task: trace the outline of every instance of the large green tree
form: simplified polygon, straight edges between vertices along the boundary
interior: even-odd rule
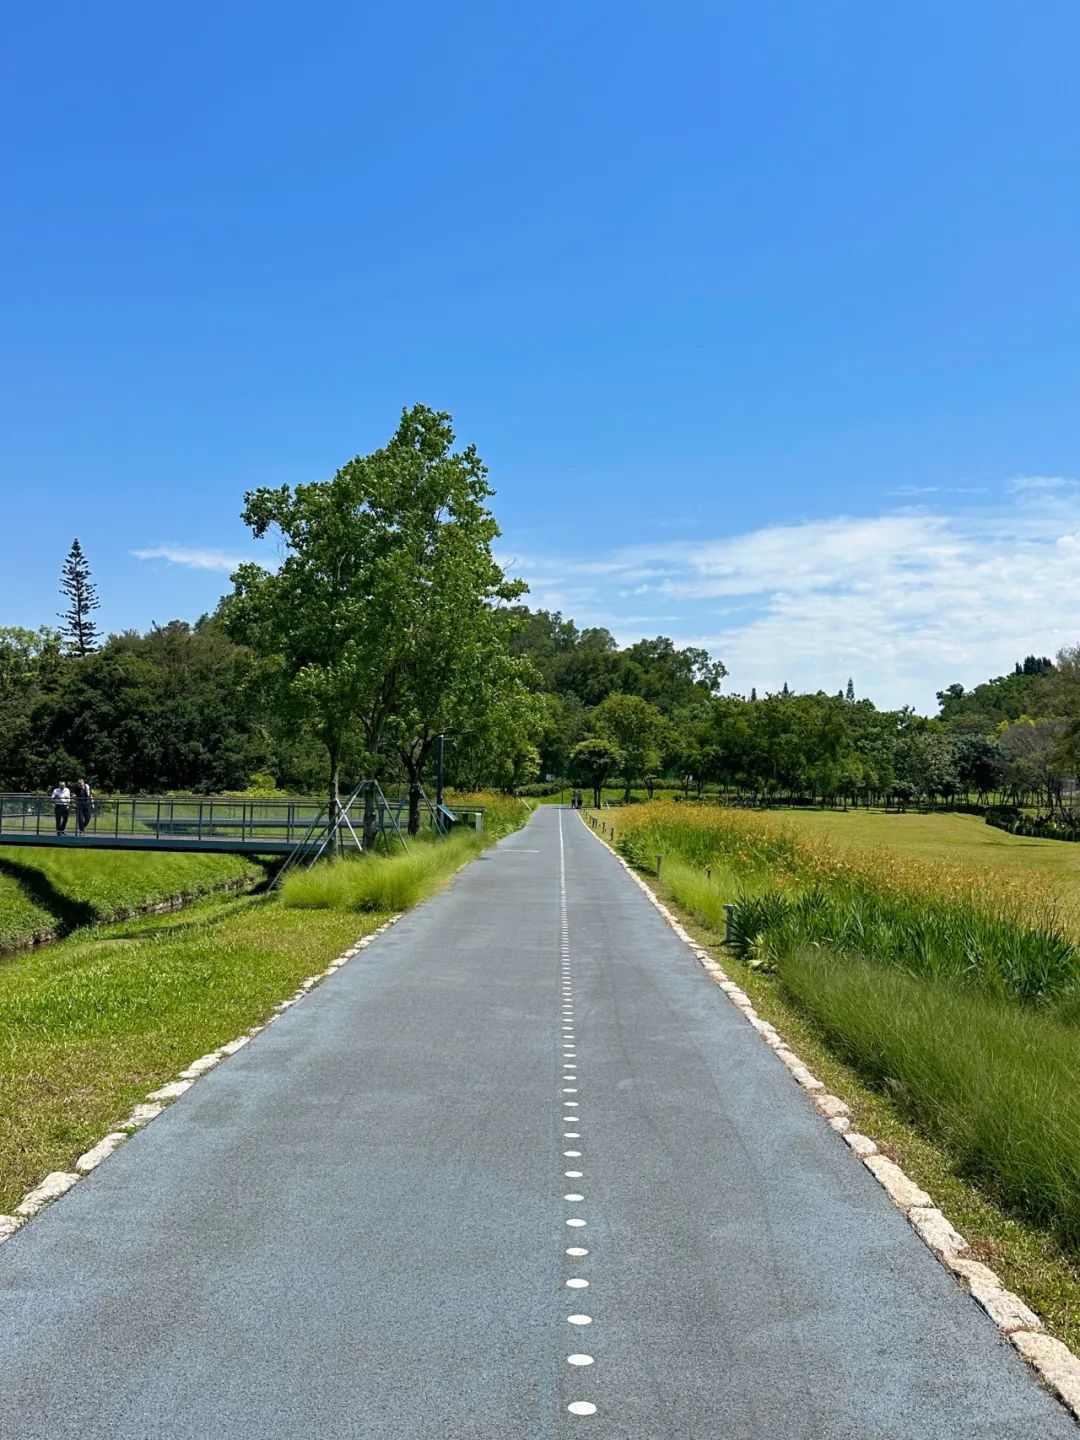
[[[596,807],[600,806],[602,788],[612,776],[618,774],[624,763],[624,757],[616,744],[607,736],[588,736],[574,746],[570,754],[571,775],[577,782],[590,788],[593,793],[593,802]]]
[[[598,732],[608,738],[621,752],[625,800],[629,801],[633,784],[660,768],[664,746],[671,739],[663,716],[657,708],[639,696],[616,693],[607,697],[593,712],[592,720]]]
[[[522,586],[505,578],[490,551],[499,530],[486,503],[492,493],[475,447],[455,451],[449,415],[418,405],[406,411],[388,445],[345,464],[330,481],[248,492],[243,517],[258,539],[274,531],[285,553],[276,573],[249,564],[236,573],[234,619],[252,641],[280,660],[281,704],[313,724],[329,755],[329,809],[338,813],[342,754],[350,732],[358,730],[369,774],[378,774],[388,751],[396,750],[415,772],[445,716],[442,696],[460,692],[458,668],[474,663],[485,625],[483,609],[519,596]],[[370,797],[365,812],[365,841],[373,843],[376,817]],[[472,640],[455,650],[455,615]]]

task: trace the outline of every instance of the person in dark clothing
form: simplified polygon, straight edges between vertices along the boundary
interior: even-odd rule
[[[64,834],[68,822],[71,793],[63,780],[53,789],[51,797],[53,803],[57,837]]]
[[[81,837],[85,834],[93,813],[93,798],[90,786],[84,779],[80,778],[76,784],[74,793],[76,809],[77,835]]]

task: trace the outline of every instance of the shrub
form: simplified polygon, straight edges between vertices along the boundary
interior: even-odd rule
[[[411,841],[408,853],[349,855],[321,861],[306,869],[290,871],[281,885],[284,905],[295,908],[398,912],[408,908],[436,890],[458,868],[477,853],[483,843],[472,832],[457,832],[444,839]]]

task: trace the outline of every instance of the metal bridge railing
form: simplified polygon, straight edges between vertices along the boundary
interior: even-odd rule
[[[325,811],[325,800],[302,797],[255,799],[197,796],[95,796],[86,834],[104,837],[129,837],[152,841],[180,838],[207,842],[209,848],[214,840],[272,841],[276,844],[296,845],[308,837]],[[54,805],[49,794],[9,792],[0,794],[0,844],[4,835],[48,836],[55,831]],[[406,797],[383,798],[376,811],[379,829],[387,829],[390,813],[403,829],[409,808]],[[480,830],[483,825],[483,808],[471,806],[455,810],[458,820]],[[73,793],[68,815],[66,834],[75,835],[78,823],[76,801]]]
[[[138,796],[95,797],[86,833],[100,836],[127,837],[158,840],[173,837],[211,841],[215,839],[268,840],[295,843],[307,832],[324,802],[307,798],[253,799],[190,796],[172,797]],[[47,835],[55,831],[54,803],[48,794],[4,793],[0,795],[0,835]],[[76,798],[73,794],[68,813],[67,831],[74,834],[78,824]]]

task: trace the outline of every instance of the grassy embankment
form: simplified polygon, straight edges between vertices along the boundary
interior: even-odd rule
[[[266,874],[262,865],[238,855],[142,854],[79,849],[75,839],[68,848],[44,849],[0,846],[0,951],[25,947],[158,904],[185,901],[228,886],[255,885]]]
[[[733,901],[740,982],[835,1091],[853,1104],[858,1123],[927,1187],[961,1230],[1067,1343],[1080,1345],[1080,952],[1080,906],[1067,859],[1044,853],[1054,842],[1017,841],[971,817],[867,816],[850,831],[854,843],[841,850],[810,833],[819,816],[772,817],[658,804],[604,816],[616,823],[619,849],[642,871],[653,871],[659,853],[664,891],[716,944],[724,927],[723,903]],[[873,840],[894,834],[899,848],[874,846]],[[962,852],[963,864],[936,857]],[[836,834],[849,819],[833,816]]]
[[[205,898],[179,913],[87,929],[53,946],[0,960],[0,1212],[8,1211],[47,1171],[70,1168],[76,1157],[126,1116],[131,1106],[192,1061],[265,1019],[275,1004],[354,941],[377,927],[388,914],[437,890],[476,851],[528,818],[521,803],[483,796],[489,808],[484,839],[465,834],[436,845],[421,845],[402,858],[336,862],[297,876],[298,898],[274,894]],[[326,876],[333,877],[321,896],[311,896]],[[351,883],[343,888],[335,872],[347,873]]]

